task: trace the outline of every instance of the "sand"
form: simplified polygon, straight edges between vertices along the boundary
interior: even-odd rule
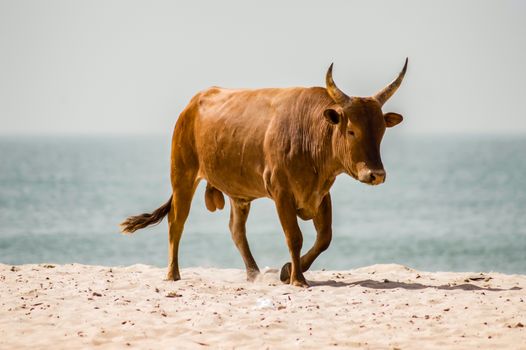
[[[420,272],[400,265],[376,265],[348,271],[316,271],[305,273],[313,287],[304,289],[281,284],[276,269],[269,269],[254,283],[246,282],[244,271],[234,269],[190,268],[182,270],[182,280],[177,282],[164,281],[165,270],[149,266],[111,267],[78,265],[31,265],[13,266],[0,264],[0,349],[73,349],[77,348],[210,349],[252,348],[257,349],[336,348],[391,349],[469,349],[474,348],[497,349],[526,349],[526,276],[483,273]]]

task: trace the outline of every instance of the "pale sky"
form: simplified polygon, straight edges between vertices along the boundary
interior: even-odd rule
[[[371,95],[395,78],[408,55],[410,60],[406,78],[400,89],[384,107],[384,111],[400,112],[405,118],[400,132],[417,133],[526,133],[526,60],[526,2],[520,1],[220,1],[8,1],[0,0],[0,134],[37,133],[170,133],[179,114],[194,93],[209,86],[248,87],[324,86],[325,73],[330,63],[334,62],[334,80],[349,95]]]

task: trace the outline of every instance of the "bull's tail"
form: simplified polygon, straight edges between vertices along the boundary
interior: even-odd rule
[[[164,204],[160,207],[151,213],[145,213],[138,215],[129,217],[120,224],[121,232],[126,234],[130,234],[138,230],[146,227],[151,225],[155,225],[161,222],[165,216],[169,213],[171,207],[172,199],[172,195],[169,200]]]

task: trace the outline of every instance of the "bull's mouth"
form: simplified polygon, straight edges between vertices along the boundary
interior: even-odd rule
[[[346,173],[350,176],[356,180],[360,181],[358,175],[351,169],[346,169]]]
[[[383,183],[384,182],[379,182],[367,181],[359,180],[360,182],[370,186],[377,186]]]

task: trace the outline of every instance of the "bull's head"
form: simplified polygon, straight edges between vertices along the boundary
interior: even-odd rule
[[[334,153],[347,173],[362,182],[373,185],[382,184],[385,180],[386,174],[380,157],[380,144],[386,128],[395,126],[403,120],[402,115],[395,113],[383,113],[381,107],[396,91],[401,84],[406,72],[408,60],[406,59],[404,67],[397,78],[390,84],[371,97],[349,97],[336,86],[332,77],[332,63],[329,68],[326,77],[326,90],[335,103],[324,111],[325,118],[334,126],[333,145]]]

